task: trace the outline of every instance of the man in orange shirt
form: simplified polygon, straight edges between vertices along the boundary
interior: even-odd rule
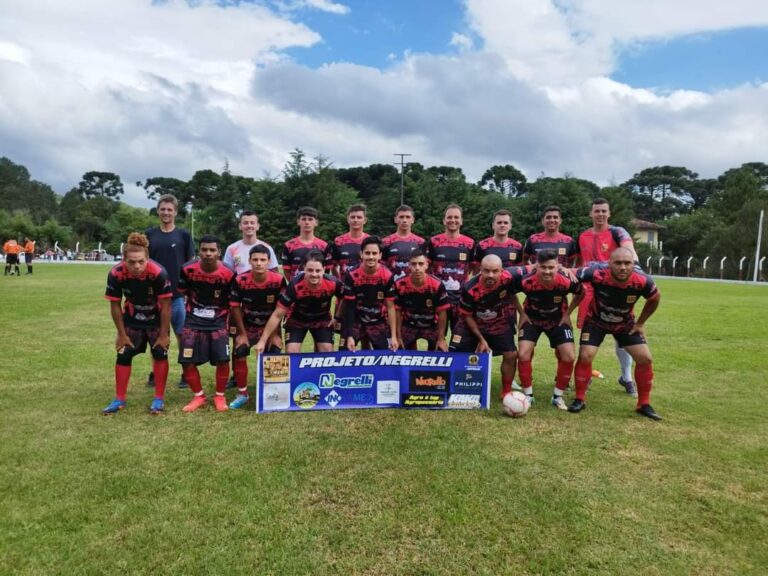
[[[30,275],[32,274],[32,264],[34,256],[35,242],[29,238],[25,236],[25,243],[23,249],[25,257],[25,263],[27,267],[27,274]]]
[[[6,276],[15,274],[20,276],[19,263],[19,253],[21,249],[15,238],[10,238],[3,246],[3,251],[6,257],[5,274]],[[11,266],[14,266],[14,271],[11,270]]]

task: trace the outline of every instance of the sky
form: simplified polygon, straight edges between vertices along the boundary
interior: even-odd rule
[[[61,195],[77,184],[83,173],[95,170],[119,173],[126,186],[125,201],[135,205],[150,205],[135,182],[159,175],[187,179],[203,168],[220,172],[227,162],[234,174],[278,177],[292,150],[299,148],[311,157],[322,155],[340,167],[396,162],[398,152],[426,166],[460,166],[470,181],[477,181],[489,166],[512,163],[528,177],[573,175],[604,185],[623,182],[644,168],[660,165],[684,166],[708,178],[746,162],[768,160],[768,2],[757,0],[336,0],[119,0],[0,0],[0,155],[26,166],[34,179],[48,183]]]

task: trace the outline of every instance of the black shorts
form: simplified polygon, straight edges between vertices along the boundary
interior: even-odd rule
[[[126,326],[125,330],[132,343],[132,349],[126,349],[122,354],[132,357],[145,352],[147,348],[148,343],[150,348],[154,347],[156,341],[159,336],[160,331],[159,326],[143,328]]]
[[[227,327],[212,331],[203,331],[191,328],[185,327],[180,336],[179,364],[199,364],[210,363],[214,365],[229,361],[230,347]]]
[[[355,324],[353,328],[353,336],[356,342],[368,342],[374,350],[387,350],[390,346],[390,331],[387,323],[382,322],[375,324],[367,325]]]
[[[549,340],[551,349],[553,349],[562,344],[574,342],[573,333],[573,329],[565,325],[558,325],[551,328],[544,328],[528,321],[518,332],[518,341],[528,341],[537,342],[542,332],[546,334]]]
[[[636,345],[647,344],[646,339],[638,333],[629,334],[627,329],[620,332],[613,332],[594,323],[589,316],[587,317],[581,330],[580,345],[586,345],[598,347],[601,345],[606,335],[611,334],[614,338],[620,348]]]
[[[255,327],[257,326],[246,326],[246,332],[248,339],[248,346],[243,346],[244,350],[235,347],[233,353],[234,358],[243,358],[250,355],[250,350],[260,339],[264,330],[263,326]],[[266,353],[280,353],[281,349],[273,345],[268,345],[265,350]]]
[[[505,352],[513,352],[517,351],[514,339],[515,332],[513,327],[509,326],[507,330],[500,334],[482,334],[491,349],[494,356],[500,355]],[[456,332],[452,335],[450,344],[449,351],[454,352],[475,352],[479,341],[475,335],[470,331],[464,327],[462,322],[462,326],[458,326]]]
[[[6,257],[6,264],[9,265],[18,265],[19,263],[19,258],[18,254],[7,254]]]
[[[27,264],[31,264],[33,260],[33,256],[35,256],[31,253],[25,253],[25,263]]]
[[[427,328],[421,328],[411,327],[405,324],[404,323],[401,329],[401,334],[404,342],[400,342],[404,349],[412,350],[416,349],[417,341],[419,339],[423,339],[427,341],[429,351],[430,350],[435,350],[436,342],[438,338],[438,334],[437,327]]]
[[[315,343],[328,343],[333,344],[334,340],[334,333],[333,328],[327,326],[328,320],[321,323],[301,323],[289,320],[285,324],[285,344],[292,343],[302,344],[308,331],[310,332]]]

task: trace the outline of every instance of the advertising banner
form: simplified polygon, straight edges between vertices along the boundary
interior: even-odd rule
[[[490,354],[477,354],[410,351],[361,351],[355,352],[284,354],[263,354],[257,358],[256,412],[296,411],[373,408],[488,409],[490,405],[490,384],[491,362]]]

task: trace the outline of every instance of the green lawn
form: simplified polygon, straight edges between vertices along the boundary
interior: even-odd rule
[[[150,366],[148,356],[135,360],[128,410],[115,417],[102,417],[99,410],[113,398],[114,332],[103,295],[107,266],[40,264],[33,275],[0,280],[0,329],[4,348],[0,365],[0,574],[188,573],[192,574],[768,574],[768,402],[767,287],[661,280],[662,305],[647,327],[657,375],[652,404],[665,419],[658,424],[634,415],[634,403],[616,383],[617,363],[610,345],[601,351],[595,364],[607,377],[591,387],[586,412],[571,416],[547,405],[555,365],[543,340],[534,364],[538,403],[523,420],[503,417],[498,400],[499,374],[495,371],[492,411],[448,412],[374,410],[256,415],[253,411],[218,414],[210,408],[188,416],[180,412],[191,393],[169,384],[166,415],[154,418],[146,413],[152,394],[143,384]],[[202,369],[206,389],[212,389],[213,370]],[[170,382],[178,380],[179,366],[172,364]]]

